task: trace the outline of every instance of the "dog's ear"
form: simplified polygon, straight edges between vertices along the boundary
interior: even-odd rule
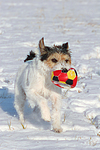
[[[44,54],[45,50],[44,39],[44,37],[42,37],[42,38],[39,42],[39,46],[41,54]]]
[[[64,43],[63,42],[62,47],[63,49],[68,50],[69,48],[68,42]]]

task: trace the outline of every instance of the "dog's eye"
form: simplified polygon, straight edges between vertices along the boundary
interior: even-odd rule
[[[58,60],[54,58],[50,60],[54,63],[57,63],[58,61]]]
[[[65,61],[67,64],[69,60],[67,59]]]

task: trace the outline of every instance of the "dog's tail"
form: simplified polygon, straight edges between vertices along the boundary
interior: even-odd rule
[[[36,55],[31,49],[29,56],[28,54],[27,57],[24,61],[25,62],[31,60],[35,59],[33,58],[37,56]]]

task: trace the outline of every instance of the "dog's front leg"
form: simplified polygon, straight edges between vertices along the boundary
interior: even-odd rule
[[[52,120],[53,130],[58,133],[62,132],[61,123],[61,98],[60,94],[55,94],[55,93],[51,96],[52,106]]]
[[[28,91],[27,92],[27,97],[31,107],[33,108],[34,106],[34,102],[39,106],[41,113],[42,120],[43,118],[44,120],[49,122],[51,119],[50,110],[47,103],[47,99],[44,99],[46,98],[42,96],[35,91],[34,90],[30,90]]]

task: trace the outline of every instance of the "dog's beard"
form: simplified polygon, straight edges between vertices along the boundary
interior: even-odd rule
[[[59,70],[61,70],[65,68],[68,70],[69,70],[71,66],[68,62],[68,64],[62,63],[60,63],[56,65],[52,68],[52,71]]]

